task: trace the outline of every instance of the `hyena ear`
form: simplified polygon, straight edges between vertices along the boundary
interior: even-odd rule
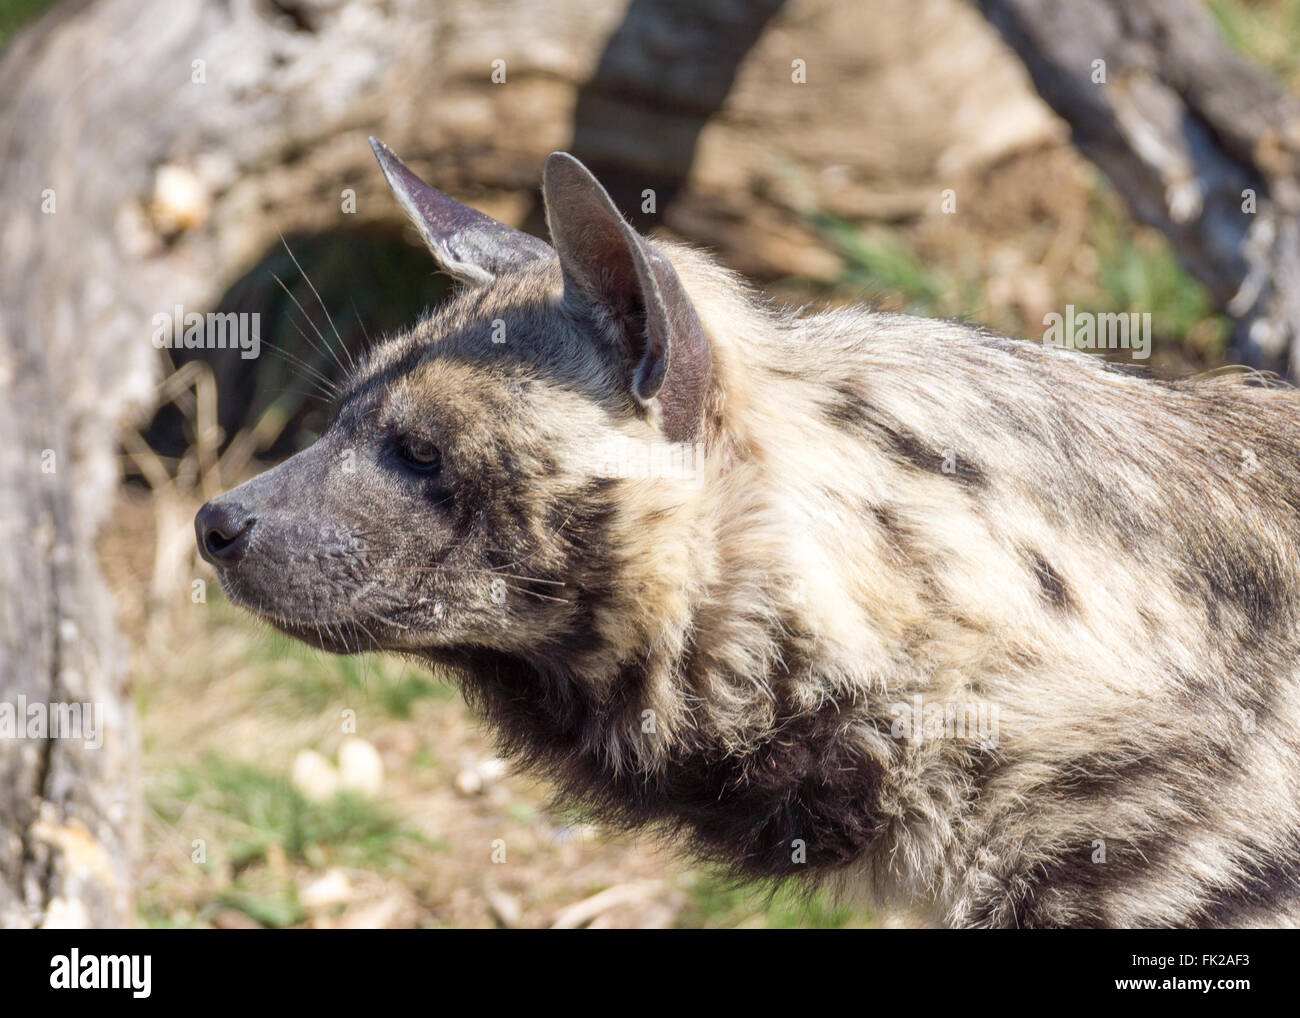
[[[552,257],[554,252],[544,241],[500,222],[448,197],[423,182],[381,141],[371,136],[370,143],[387,180],[407,215],[417,228],[434,257],[446,272],[460,281],[472,284],[487,283],[504,273],[532,261]]]
[[[631,389],[636,400],[647,406],[657,399],[664,433],[671,441],[692,441],[699,437],[711,365],[710,345],[690,300],[671,264],[624,220],[601,185],[579,161],[567,153],[556,152],[549,156],[544,173],[544,192],[548,223],[563,273],[565,300],[600,308],[614,324],[632,365]]]

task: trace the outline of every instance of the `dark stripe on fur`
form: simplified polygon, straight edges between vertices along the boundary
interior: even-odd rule
[[[1059,574],[1044,557],[1041,553],[1032,550],[1029,554],[1031,567],[1046,600],[1055,607],[1061,610],[1074,610],[1074,602],[1071,592]]]
[[[1239,877],[1237,883],[1213,888],[1205,901],[1192,915],[1189,925],[1205,929],[1220,928],[1249,920],[1267,910],[1274,911],[1280,903],[1294,902],[1300,898],[1300,842],[1294,840],[1281,852],[1259,845],[1251,846],[1250,854],[1244,854],[1238,859]]]
[[[846,387],[837,387],[834,398],[822,404],[824,413],[837,426],[866,434],[901,462],[928,473],[946,477],[972,489],[981,489],[987,486],[987,478],[984,471],[969,457],[950,450],[936,450],[900,423],[891,419],[859,394]]]

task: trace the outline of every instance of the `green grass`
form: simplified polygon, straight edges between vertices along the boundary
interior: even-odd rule
[[[343,792],[322,803],[307,801],[282,774],[271,773],[255,765],[216,754],[206,754],[192,766],[177,767],[151,779],[146,793],[149,808],[188,841],[203,840],[207,857],[195,866],[207,877],[182,896],[143,897],[140,919],[153,927],[207,926],[222,911],[235,910],[268,927],[291,927],[303,922],[307,914],[299,902],[294,873],[306,868],[317,871],[336,866],[351,870],[364,869],[399,877],[417,872],[430,852],[446,851],[446,844],[409,829],[386,806]]]
[[[242,913],[260,925],[269,928],[288,928],[302,923],[308,915],[298,900],[297,890],[292,881],[264,870],[243,874],[228,887],[196,907],[177,909],[169,913],[158,912],[145,907],[140,914],[143,922],[151,928],[204,928],[222,912],[233,911]]]
[[[169,823],[179,824],[192,803],[215,815],[223,836],[217,844],[209,844],[208,867],[219,858],[227,861],[238,871],[266,862],[273,849],[280,849],[287,861],[322,868],[333,865],[401,871],[407,866],[410,849],[430,843],[419,834],[406,828],[385,807],[350,793],[340,793],[324,803],[312,803],[301,796],[285,776],[267,772],[254,765],[208,754],[195,767],[179,768],[157,779],[150,791],[150,806]]]
[[[1230,44],[1246,57],[1268,69],[1290,85],[1295,85],[1300,77],[1300,4],[1292,0],[1210,0],[1209,8]]]
[[[755,926],[776,929],[832,929],[873,927],[875,923],[871,913],[834,904],[821,893],[809,894],[790,884],[774,887],[764,882],[739,882],[718,871],[705,870],[698,872],[690,888],[690,899],[679,920],[679,926],[717,928],[751,927]]]
[[[200,918],[207,919],[223,909],[231,909],[243,913],[261,925],[270,928],[288,928],[303,922],[307,914],[297,900],[296,891],[291,884],[286,884],[277,892],[254,891],[238,887],[221,895],[201,912]]]
[[[1153,229],[1137,230],[1113,208],[1118,200],[1099,179],[1099,193],[1090,236],[1098,259],[1097,280],[1099,292],[1080,295],[1071,301],[1080,309],[1093,312],[1150,313],[1155,345],[1172,342],[1184,343],[1208,354],[1222,353],[1230,328],[1227,318],[1217,312],[1205,288],[1181,265],[1167,240]]]
[[[909,313],[945,317],[959,315],[979,301],[978,289],[951,276],[948,272],[922,263],[898,235],[883,228],[866,230],[824,212],[813,217],[812,224],[818,232],[845,260],[845,273],[840,285],[874,292],[897,299]]]
[[[38,16],[53,4],[54,0],[0,0],[0,47],[2,47],[17,30]]]
[[[1180,264],[1167,240],[1155,230],[1133,226],[1109,184],[1098,174],[1097,199],[1088,238],[1097,258],[1096,279],[1060,302],[1074,304],[1081,312],[1150,312],[1155,343],[1184,343],[1206,355],[1221,355],[1230,329],[1228,319],[1216,310],[1205,288]],[[922,263],[899,234],[882,228],[865,229],[823,213],[812,218],[813,225],[844,259],[847,268],[838,286],[870,291],[898,302],[907,312],[924,316],[966,319],[979,318],[983,301],[979,271],[955,271],[950,267]],[[1028,334],[1041,327],[1039,323],[1014,323],[1017,334]],[[985,322],[1006,329],[1008,322]]]

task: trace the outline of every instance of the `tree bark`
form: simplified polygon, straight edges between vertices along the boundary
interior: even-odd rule
[[[977,0],[978,6],[1023,61],[1042,97],[1070,124],[1076,146],[1103,170],[1139,219],[1162,230],[1179,257],[1235,322],[1230,354],[1239,361],[1298,379],[1300,368],[1300,102],[1269,75],[1230,50],[1204,6],[1192,0]]]

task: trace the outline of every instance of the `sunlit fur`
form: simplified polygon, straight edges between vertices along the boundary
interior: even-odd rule
[[[348,554],[314,559],[311,616],[291,625],[304,596],[290,566],[241,599],[307,640],[323,622],[363,644],[410,652],[453,674],[513,757],[551,776],[562,794],[615,825],[656,829],[745,873],[807,879],[935,923],[962,926],[1295,924],[1300,918],[1300,548],[1300,398],[1238,377],[1169,384],[1147,380],[1090,357],[1000,337],[960,324],[856,310],[801,314],[767,305],[702,254],[664,244],[713,344],[703,471],[693,479],[595,477],[590,452],[614,434],[655,442],[656,422],[626,395],[626,363],[597,316],[562,302],[559,266],[544,261],[458,296],[408,333],[380,347],[354,377],[326,449],[368,449],[394,429],[425,428],[443,448],[452,507],[413,494],[378,468],[288,494],[343,534]],[[970,738],[899,738],[897,704],[983,704],[998,711],[996,746]],[[293,555],[311,557],[311,525],[298,531]],[[506,577],[505,602],[492,597],[492,578]]]

